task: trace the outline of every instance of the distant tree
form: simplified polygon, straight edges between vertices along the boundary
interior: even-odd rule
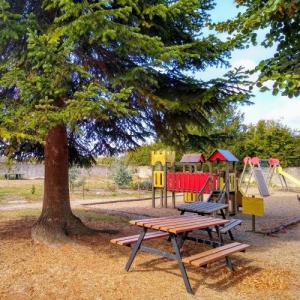
[[[100,165],[112,165],[115,161],[117,158],[114,156],[102,156],[104,157],[100,157],[96,158],[96,163]]]
[[[134,165],[150,165],[151,151],[163,150],[163,149],[176,151],[176,161],[180,160],[184,153],[201,152],[206,154],[207,156],[217,148],[228,149],[239,155],[240,148],[239,145],[244,131],[246,130],[247,126],[243,124],[243,114],[240,113],[236,104],[232,104],[225,108],[223,112],[217,113],[213,113],[210,118],[210,124],[203,129],[196,126],[190,126],[188,134],[186,135],[186,139],[182,139],[180,144],[172,143],[168,139],[164,139],[164,143],[160,142],[150,144],[146,144],[136,148],[135,150],[128,151],[125,157],[129,164]]]
[[[190,126],[189,131],[189,135],[187,137],[178,148],[178,149],[182,154],[188,152],[202,152],[208,155],[217,148],[229,149],[234,152],[238,150],[235,146],[240,138],[243,131],[245,131],[246,126],[243,123],[243,115],[239,112],[237,104],[231,104],[226,107],[223,112],[219,113],[213,113],[210,117],[210,123],[211,125],[204,128],[200,128],[196,126]]]
[[[264,39],[260,44],[267,48],[276,45],[276,51],[273,57],[261,61],[258,65],[255,70],[259,72],[259,77],[257,85],[264,91],[268,89],[264,83],[272,81],[273,85],[273,94],[276,95],[280,90],[285,95],[291,97],[300,95],[300,4],[300,0],[236,0],[237,5],[244,8],[243,12],[238,14],[235,19],[220,23],[215,27],[220,31],[226,31],[233,36],[243,44],[250,42],[255,45],[257,44],[257,32],[260,28],[266,31]]]
[[[214,35],[201,35],[210,19],[209,12],[214,6],[214,1],[210,0],[153,0],[114,0],[108,1],[78,0],[0,0],[0,130],[2,137],[0,148],[1,153],[21,159],[25,156],[35,156],[45,159],[45,187],[42,213],[32,231],[33,238],[38,241],[49,242],[64,240],[68,234],[85,232],[86,226],[71,212],[68,184],[68,164],[93,164],[95,155],[116,154],[135,147],[149,137],[164,139],[179,143],[184,139],[192,125],[205,128],[209,125],[211,113],[222,111],[229,103],[248,100],[248,94],[242,83],[244,79],[238,70],[230,72],[224,78],[207,81],[196,80],[186,75],[188,71],[203,71],[209,66],[226,65],[232,49],[237,45],[233,42],[223,42]]]
[[[293,157],[297,155],[297,150],[296,145],[299,138],[296,133],[287,127],[283,125],[279,122],[270,120],[269,121],[261,120],[255,125],[250,125],[248,128],[241,141],[242,143],[239,145],[241,149],[239,150],[242,156],[257,156],[261,158],[268,158],[273,157],[278,158],[281,162],[283,166],[290,166],[294,165]]]
[[[125,158],[128,163],[129,164],[135,166],[141,166],[150,165],[151,163],[151,152],[154,151],[162,150],[167,149],[167,146],[161,143],[157,142],[158,143],[145,144],[140,146],[135,149],[129,151],[125,154]]]

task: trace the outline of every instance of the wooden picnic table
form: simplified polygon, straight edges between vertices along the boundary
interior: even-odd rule
[[[223,218],[226,219],[224,211],[224,209],[228,208],[227,204],[211,202],[204,202],[198,201],[196,202],[182,205],[178,207],[178,210],[183,214],[186,212],[196,213],[202,215],[212,214],[216,212],[220,211]]]
[[[130,246],[132,250],[125,268],[128,272],[139,250],[177,261],[186,288],[189,293],[193,293],[185,268],[184,263],[199,266],[206,265],[210,262],[217,260],[224,257],[228,266],[232,269],[231,261],[228,255],[239,251],[243,251],[248,245],[237,243],[233,243],[224,245],[219,230],[219,226],[226,224],[228,220],[208,216],[190,215],[182,215],[178,216],[174,216],[136,220],[130,221],[130,224],[143,228],[139,235],[110,240],[111,242],[116,244]],[[180,250],[185,240],[189,239],[188,234],[195,230],[204,229],[208,229],[214,227],[220,239],[220,243],[214,244],[215,248],[186,258],[182,258]],[[142,245],[143,241],[150,240],[159,237],[168,237],[168,241],[171,241],[173,251],[172,253],[159,250],[159,249]],[[149,229],[154,231],[147,233]]]
[[[170,259],[177,260],[180,271],[187,290],[189,293],[193,293],[188,279],[183,261],[181,256],[180,249],[182,246],[185,239],[187,239],[187,235],[194,230],[204,229],[214,226],[219,234],[219,225],[223,225],[229,221],[205,216],[202,217],[198,216],[172,216],[170,217],[155,218],[130,221],[130,224],[138,226],[143,228],[138,240],[133,248],[125,268],[128,271],[138,251],[140,250],[162,256]],[[154,248],[146,247],[142,246],[142,243],[148,229],[156,230],[168,233],[172,244],[174,253],[166,253]]]
[[[223,219],[226,219],[225,211],[224,210],[228,208],[228,205],[223,203],[208,202],[204,202],[198,201],[196,202],[182,205],[178,207],[179,212],[180,210],[181,215],[185,214],[186,212],[190,213],[194,213],[200,215],[209,215],[214,214],[218,212],[220,212]],[[242,223],[241,220],[237,219],[229,219],[229,222],[223,226],[220,230],[221,234],[223,233],[224,234],[228,233],[232,241],[233,240],[235,239],[231,230]],[[208,232],[208,233],[211,239],[212,237],[209,231]]]

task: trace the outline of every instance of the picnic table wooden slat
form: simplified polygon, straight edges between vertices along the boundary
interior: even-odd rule
[[[128,245],[137,242],[138,238],[139,238],[139,234],[137,235],[123,237],[111,240],[110,242],[115,244],[122,245]],[[159,232],[155,231],[157,232],[150,232],[145,235],[144,239],[145,241],[168,236],[169,234],[165,232]]]
[[[156,220],[144,222],[144,221],[137,222],[133,225],[140,226],[142,226],[143,227],[150,224],[152,225],[157,224],[167,224],[177,222],[175,223],[180,223],[193,220],[199,220],[199,217],[198,219],[196,214],[195,216],[185,216],[185,218],[178,218],[174,219],[172,218],[164,220]]]
[[[209,250],[207,250],[203,252],[192,255],[188,257],[183,258],[183,262],[187,263],[191,263],[193,261],[204,257],[208,255],[214,254],[224,250],[226,250],[236,246],[241,243],[235,242],[233,243],[232,243],[222,246],[222,249],[221,247],[217,247]]]
[[[155,218],[144,220],[136,220],[130,221],[130,223],[141,227],[145,227],[172,233],[180,233],[186,231],[188,231],[205,228],[213,226],[223,225],[229,222],[228,220],[218,219],[206,216],[199,216],[195,215],[195,216],[190,215],[188,216],[174,216],[167,218]]]
[[[177,220],[180,221],[184,219],[189,219],[196,218],[194,219],[205,218],[210,218],[207,216],[187,215],[183,216],[181,215],[179,216],[172,216],[160,218],[143,219],[137,220],[133,220],[129,221],[130,224],[135,225],[141,226],[144,224],[150,224],[161,223],[166,222],[172,220],[173,221]]]
[[[150,228],[153,226],[161,226],[170,227],[174,225],[180,225],[194,223],[204,222],[209,220],[209,217],[203,218],[199,218],[199,216],[194,217],[194,216],[190,218],[173,219],[165,220],[162,222],[153,222],[139,223],[135,224],[138,226]]]
[[[183,222],[173,222],[165,223],[159,224],[161,223],[154,224],[150,224],[151,228],[157,229],[161,227],[174,228],[178,227],[182,227],[192,225],[199,225],[205,223],[205,224],[211,220],[208,217],[207,219],[201,220],[194,219],[190,220],[187,220]],[[148,225],[146,224],[145,224],[146,226]]]
[[[225,220],[221,220],[221,219],[217,221],[212,221],[205,223],[204,223],[201,225],[196,225],[196,224],[193,226],[189,226],[181,228],[172,228],[168,229],[168,233],[169,232],[176,234],[184,232],[189,231],[206,228],[209,227],[213,226],[217,226],[225,224],[229,221]]]
[[[182,259],[184,260],[182,262],[191,264],[191,265],[199,267],[218,260],[227,256],[234,253],[242,251],[249,247],[249,245],[245,244],[235,243],[231,243],[237,245],[231,245],[231,244],[215,248],[216,249],[209,250],[207,251],[194,256],[191,261],[191,257]],[[214,253],[213,250],[217,250]],[[228,248],[224,247],[228,246]]]

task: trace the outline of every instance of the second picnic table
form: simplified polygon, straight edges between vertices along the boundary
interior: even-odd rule
[[[223,203],[208,202],[204,202],[198,201],[189,204],[185,204],[178,207],[178,209],[182,215],[188,212],[189,213],[194,213],[200,215],[211,215],[220,212],[223,219],[226,219],[225,211],[228,207],[228,205]],[[241,220],[237,219],[228,219],[228,223],[223,226],[220,230],[220,234],[224,234],[228,233],[232,241],[234,238],[231,230],[237,226],[237,225],[241,225]]]
[[[139,250],[177,261],[186,288],[189,293],[192,293],[192,289],[188,278],[184,264],[190,264],[196,266],[202,266],[222,258],[226,258],[227,265],[232,269],[231,259],[227,255],[237,252],[245,250],[249,245],[238,243],[237,242],[224,245],[221,238],[219,244],[213,244],[218,247],[188,257],[182,258],[180,250],[185,240],[188,239],[188,234],[195,230],[210,228],[215,228],[217,235],[221,237],[219,230],[219,226],[225,224],[230,221],[224,219],[209,217],[210,216],[189,215],[187,216],[182,215],[178,216],[174,216],[136,220],[130,221],[130,224],[141,227],[142,231],[139,235],[120,238],[111,240],[112,243],[128,246],[132,248],[132,250],[125,268],[128,272]],[[159,249],[142,245],[143,241],[154,239],[161,237],[168,237],[171,242],[174,253],[162,251]],[[146,233],[150,229],[154,230],[154,232]]]

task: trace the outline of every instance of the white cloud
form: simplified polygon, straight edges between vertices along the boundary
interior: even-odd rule
[[[233,60],[232,62],[232,66],[236,68],[242,66],[240,67],[244,67],[246,70],[250,70],[254,68],[255,68],[256,64],[257,63],[253,60],[249,59],[240,59],[236,60]]]
[[[285,125],[293,129],[300,130],[300,99],[289,99],[288,97],[280,96],[273,96],[268,93],[259,93],[254,100],[254,105],[241,107],[241,111],[245,114],[245,123],[255,123],[262,119],[268,119],[279,120]]]
[[[292,128],[300,130],[300,99],[290,99],[287,97],[283,97],[282,95],[277,102],[276,106],[272,108],[269,112],[266,113],[266,118],[269,119],[278,119],[282,121],[282,123]]]

